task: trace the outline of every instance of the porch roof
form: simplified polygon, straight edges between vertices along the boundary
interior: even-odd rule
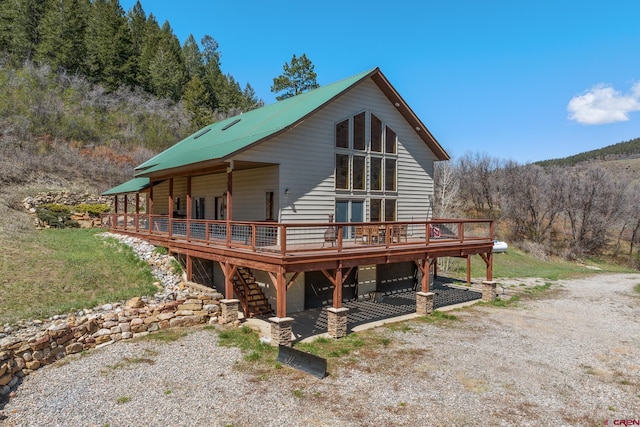
[[[149,178],[143,177],[139,177],[130,180],[117,186],[110,189],[102,193],[102,195],[115,195],[131,193],[139,192],[149,187],[150,182]]]

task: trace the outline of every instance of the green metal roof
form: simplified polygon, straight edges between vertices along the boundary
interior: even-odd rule
[[[149,176],[169,175],[171,169],[195,166],[207,162],[208,166],[223,162],[238,152],[287,130],[294,126],[338,96],[344,93],[365,79],[370,77],[398,110],[435,154],[438,160],[448,160],[449,156],[446,152],[393,87],[377,67],[340,81],[227,119],[207,126],[169,148],[137,167],[135,171],[136,178],[104,192],[104,196],[137,192],[149,187]]]
[[[148,176],[157,172],[206,161],[218,159],[222,160],[236,152],[262,140],[272,136],[291,127],[327,103],[365,78],[379,70],[375,68],[351,77],[281,101],[224,120],[205,127],[147,161],[136,168],[135,176]]]
[[[110,189],[101,194],[103,195],[115,195],[120,194],[133,193],[138,192],[149,187],[150,178],[140,177],[139,178],[135,178],[119,185]]]

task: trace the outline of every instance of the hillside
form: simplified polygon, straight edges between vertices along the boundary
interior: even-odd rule
[[[640,161],[640,138],[636,138],[631,140],[614,144],[598,149],[589,151],[558,159],[552,159],[534,163],[543,167],[550,166],[573,166],[579,163],[594,161],[603,161],[622,162],[615,167],[629,168],[636,167]]]

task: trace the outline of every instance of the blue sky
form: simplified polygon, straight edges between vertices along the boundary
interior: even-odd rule
[[[218,40],[223,72],[231,74],[243,86],[249,82],[267,105],[276,101],[270,90],[274,78],[282,73],[284,63],[305,53],[314,65],[321,86],[377,66],[454,159],[469,150],[523,163],[562,157],[640,137],[640,1],[539,0],[535,1],[430,1],[377,1],[357,2],[326,0],[320,2],[217,0],[140,0],[145,12],[154,14],[160,24],[168,20],[181,43],[192,33],[198,42],[206,33]],[[120,0],[126,12],[136,0]]]

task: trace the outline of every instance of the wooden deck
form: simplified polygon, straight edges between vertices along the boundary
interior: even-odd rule
[[[478,254],[490,255],[493,245],[493,220],[442,219],[420,222],[332,223],[286,224],[269,222],[223,221],[171,218],[167,216],[157,215],[111,213],[103,215],[103,225],[112,231],[139,237],[158,245],[165,246],[172,252],[218,261],[228,261],[238,265],[274,272],[282,268],[289,272],[313,271],[336,268],[339,262],[344,267],[372,264],[380,264],[436,258],[445,256],[462,257]]]

